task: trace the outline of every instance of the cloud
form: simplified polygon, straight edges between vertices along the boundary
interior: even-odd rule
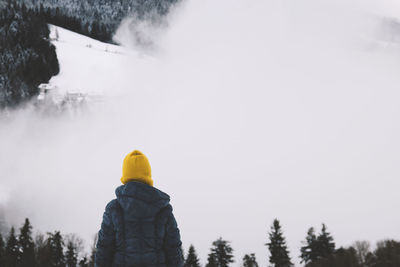
[[[114,197],[114,188],[118,185],[123,156],[131,150],[140,149],[147,154],[151,162],[156,186],[170,194],[185,245],[195,244],[204,262],[212,241],[220,236],[232,241],[237,261],[246,253],[256,252],[260,263],[265,264],[267,230],[274,217],[280,218],[294,259],[298,256],[301,241],[309,227],[325,222],[339,245],[349,245],[357,239],[377,240],[389,236],[395,238],[400,217],[393,212],[398,201],[399,127],[398,87],[400,83],[398,44],[381,40],[378,35],[381,19],[398,16],[399,5],[393,1],[280,1],[207,0],[203,1],[188,1],[174,11],[168,19],[168,27],[151,27],[148,36],[156,45],[152,51],[141,51],[145,56],[130,55],[106,58],[90,57],[96,72],[80,78],[86,85],[92,79],[108,95],[103,104],[92,106],[82,116],[42,117],[28,109],[17,111],[0,123],[0,155],[1,185],[9,191],[9,200],[18,203],[19,222],[25,216],[32,217],[33,225],[45,230],[61,228],[64,232],[77,232],[88,240],[100,225],[101,215],[106,203]],[[62,54],[62,47],[57,47],[61,55],[61,68],[79,68],[80,64],[66,61],[85,59],[84,55]],[[124,21],[117,35],[121,43],[132,48],[132,34]],[[142,33],[148,34],[146,23]]]

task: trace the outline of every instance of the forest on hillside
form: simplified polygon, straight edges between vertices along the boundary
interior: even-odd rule
[[[369,241],[356,241],[351,247],[341,247],[337,248],[333,237],[328,231],[326,225],[322,224],[321,231],[317,234],[314,227],[310,227],[302,244],[300,251],[289,251],[280,221],[275,219],[266,233],[259,233],[265,235],[266,239],[264,257],[268,259],[271,267],[287,267],[294,266],[293,257],[300,257],[302,266],[310,267],[400,267],[400,242],[393,240],[384,240],[377,243],[373,250]],[[5,234],[0,232],[0,266],[9,267],[91,267],[95,266],[96,238],[93,240],[90,253],[85,252],[84,240],[73,234],[62,235],[59,231],[49,232],[45,235],[39,233],[33,236],[33,228],[28,217],[18,231],[13,227]],[[254,253],[247,254],[239,259],[235,259],[232,243],[220,237],[212,242],[205,267],[228,267],[237,262],[244,267],[256,267],[260,266]],[[182,253],[184,257],[184,267],[202,267],[194,245],[190,245],[186,253]]]
[[[50,42],[49,37],[50,32],[46,21],[43,17],[37,16],[33,10],[26,9],[14,2],[9,1],[8,3],[2,5],[0,9],[0,109],[7,107],[13,107],[29,99],[38,93],[38,84],[48,82],[51,77],[59,73],[59,63],[57,58],[55,46]]]
[[[49,81],[51,77],[58,74],[60,70],[55,47],[49,38],[49,31],[48,24],[53,24],[93,38],[104,42],[113,43],[112,37],[123,18],[129,15],[135,16],[139,19],[147,19],[147,15],[156,14],[151,18],[158,18],[168,13],[169,9],[178,0],[152,0],[148,1],[138,0],[120,0],[116,1],[108,0],[95,1],[91,0],[80,1],[76,0],[59,1],[51,0],[0,0],[0,109],[14,107],[30,99],[38,93],[38,85]]]
[[[63,1],[49,0],[17,0],[18,4],[26,6],[26,8],[34,10],[38,15],[44,17],[47,22],[88,36],[101,41],[112,43],[112,36],[123,19],[129,15],[142,19],[147,18],[151,16],[155,18],[167,14],[171,6],[179,0],[103,0],[99,1],[89,0],[67,0]]]

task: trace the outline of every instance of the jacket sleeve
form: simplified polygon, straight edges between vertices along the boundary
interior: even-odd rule
[[[115,239],[115,231],[111,215],[111,210],[115,204],[113,199],[106,207],[103,217],[101,228],[98,234],[98,239],[96,247],[95,262],[95,267],[110,267],[112,266],[115,249],[116,245],[115,244],[116,240]]]
[[[170,206],[168,214],[167,212],[166,233],[164,243],[164,250],[166,258],[166,265],[169,267],[183,267],[183,261],[182,244],[178,227],[174,216],[172,212],[172,207]]]

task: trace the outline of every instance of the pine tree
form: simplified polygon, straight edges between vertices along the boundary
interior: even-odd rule
[[[400,266],[400,242],[393,240],[386,240],[377,242],[375,251],[367,257],[367,266],[376,267],[396,267]]]
[[[67,246],[67,250],[65,256],[66,262],[66,266],[69,267],[76,267],[78,262],[78,257],[75,245],[74,244],[72,241],[68,241]]]
[[[243,258],[243,267],[258,267],[258,262],[257,264],[256,258],[254,253],[250,254],[246,254]]]
[[[5,250],[5,267],[16,267],[18,262],[18,254],[19,250],[18,245],[18,241],[15,235],[15,229],[12,227],[10,231],[10,233],[7,240],[7,244]]]
[[[271,227],[271,231],[269,234],[269,238],[270,242],[266,244],[268,247],[271,254],[269,258],[270,263],[275,267],[288,267],[293,265],[289,256],[289,252],[286,243],[285,239],[282,232],[279,220],[275,219]]]
[[[347,248],[341,248],[337,249],[334,253],[327,257],[323,258],[321,257],[317,260],[313,261],[313,262],[306,265],[308,267],[368,267],[373,267],[369,265],[360,265],[357,259],[357,253],[355,249],[351,247]],[[379,267],[383,267],[385,265],[379,265]]]
[[[209,254],[208,261],[206,267],[228,267],[230,263],[234,263],[233,256],[233,250],[229,244],[229,242],[224,240],[220,238],[212,243],[211,253]]]
[[[316,250],[317,244],[317,238],[315,234],[315,231],[313,227],[310,227],[307,233],[306,241],[304,242],[305,244],[301,249],[301,254],[300,259],[301,257],[301,263],[305,263],[306,265],[318,259],[318,255]]]
[[[18,266],[21,267],[34,267],[35,265],[35,251],[34,244],[31,234],[32,236],[32,227],[30,223],[28,218],[26,218],[24,224],[20,230],[19,239],[18,237],[19,255],[19,262]]]
[[[51,260],[49,251],[48,240],[46,240],[43,234],[38,234],[35,238],[35,248],[36,260],[37,266],[44,267],[50,266]]]
[[[190,245],[188,252],[188,254],[184,264],[184,267],[200,267],[199,259],[198,258],[197,254],[193,245]]]
[[[317,251],[318,257],[325,258],[329,257],[331,255],[335,252],[335,244],[333,241],[333,237],[327,231],[326,225],[322,223],[322,228],[321,232],[317,238]]]
[[[206,267],[219,267],[216,257],[216,255],[211,253],[208,256]]]
[[[301,254],[302,262],[307,263],[305,264],[313,263],[321,259],[326,259],[335,253],[335,244],[333,241],[333,237],[327,231],[325,224],[322,224],[322,229],[320,234],[316,237],[314,228],[312,226],[308,231],[305,244],[301,249]]]
[[[49,251],[50,257],[50,266],[55,267],[65,267],[65,257],[63,252],[64,248],[64,242],[62,237],[59,231],[57,231],[53,233],[48,233],[49,235],[48,241],[47,243]]]
[[[75,234],[68,234],[65,238],[67,246],[67,250],[65,254],[66,264],[67,267],[76,267],[79,261],[78,259],[78,255],[82,252],[83,248],[83,240],[80,238]]]
[[[0,231],[0,266],[4,266],[5,264],[5,245],[3,237]]]

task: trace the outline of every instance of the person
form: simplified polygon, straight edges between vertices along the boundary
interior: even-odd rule
[[[123,162],[123,168],[121,181],[123,184],[116,189],[116,199],[110,201],[106,206],[96,246],[95,261],[95,267],[183,267],[183,261],[180,234],[170,201],[170,197],[165,193],[153,187],[153,182],[151,174],[151,168],[147,157],[139,151],[135,150],[127,155]]]

